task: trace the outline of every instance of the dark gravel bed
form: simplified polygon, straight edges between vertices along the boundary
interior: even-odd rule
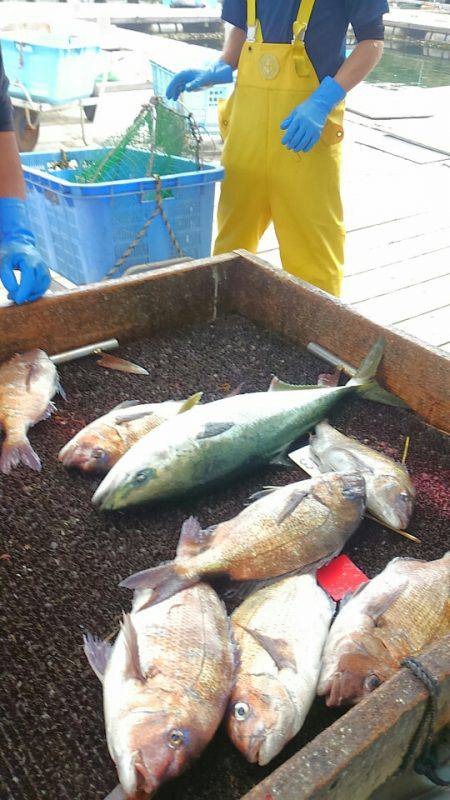
[[[114,632],[122,608],[128,609],[130,596],[116,584],[130,573],[173,557],[183,519],[194,513],[205,527],[236,514],[252,492],[267,484],[282,484],[304,477],[300,470],[270,467],[204,495],[156,508],[145,508],[105,515],[94,509],[90,502],[97,481],[65,470],[55,457],[64,443],[85,424],[123,400],[157,401],[184,397],[202,388],[205,400],[217,399],[244,381],[244,391],[266,390],[273,372],[289,382],[314,383],[321,372],[332,371],[322,361],[264,329],[236,316],[208,325],[196,326],[123,347],[118,354],[149,368],[150,377],[121,374],[97,367],[93,358],[61,366],[59,370],[68,400],[57,399],[58,413],[32,430],[30,437],[44,464],[41,475],[22,468],[0,479],[0,584],[3,590],[0,616],[3,644],[0,654],[0,798],[4,800],[101,800],[116,783],[116,774],[106,748],[103,726],[101,686],[87,664],[82,651],[82,633],[88,630],[102,637]],[[406,435],[411,437],[408,465],[417,489],[417,507],[409,529],[422,540],[419,546],[366,520],[345,551],[370,577],[376,575],[393,556],[439,557],[449,548],[448,439],[409,412],[354,399],[337,410],[331,419],[342,431],[397,457],[402,453]],[[163,789],[159,796],[167,800],[235,800],[340,715],[316,702],[301,733],[275,762],[265,769],[248,765],[221,731],[200,760],[183,778]]]

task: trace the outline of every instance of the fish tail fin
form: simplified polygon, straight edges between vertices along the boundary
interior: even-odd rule
[[[188,578],[178,573],[175,561],[171,561],[154,568],[145,570],[134,574],[120,583],[120,587],[138,591],[146,589],[152,589],[152,593],[150,597],[144,604],[137,607],[137,611],[141,611],[148,607],[171,597],[182,590],[197,583],[200,579],[196,576]]]
[[[370,349],[355,374],[347,384],[348,387],[353,386],[357,387],[366,385],[372,382],[376,374],[383,355],[385,343],[383,338],[379,338]]]
[[[370,349],[356,373],[346,385],[348,387],[355,387],[359,395],[366,399],[395,407],[408,408],[408,405],[404,401],[380,386],[375,379],[376,374],[384,352],[385,342],[383,338],[379,338]]]
[[[13,468],[22,463],[31,468],[37,471],[41,471],[41,462],[38,455],[33,449],[25,434],[22,438],[18,439],[7,436],[3,444],[0,456],[0,471],[5,474],[9,474]]]

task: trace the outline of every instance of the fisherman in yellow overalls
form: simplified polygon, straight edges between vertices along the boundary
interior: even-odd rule
[[[224,141],[223,164],[225,168],[218,213],[218,235],[213,252],[219,254],[242,248],[257,253],[259,241],[270,223],[274,223],[284,270],[339,297],[343,273],[345,233],[340,188],[340,171],[345,94],[364,79],[381,58],[384,38],[383,14],[390,10],[385,0],[224,0],[222,18],[233,26],[227,40],[220,60],[209,69],[184,71],[175,76],[167,91],[168,98],[176,100],[182,91],[193,91],[216,84],[232,82],[234,67],[239,66],[235,91],[219,112],[219,124]],[[351,23],[358,43],[349,57],[345,59],[346,33]]]

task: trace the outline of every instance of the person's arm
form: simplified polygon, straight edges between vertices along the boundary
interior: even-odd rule
[[[29,228],[25,204],[25,186],[15,134],[13,129],[12,110],[8,92],[8,82],[6,78],[0,52],[0,279],[7,291],[9,299],[18,304],[35,300],[42,296],[50,286],[51,279],[49,271],[36,249],[33,235]],[[20,272],[20,283],[16,274]]]
[[[15,133],[12,131],[0,131],[0,198],[16,198],[21,200],[25,200],[25,184],[23,176]]]
[[[223,61],[231,66],[233,70],[237,68],[242,49],[246,39],[246,32],[240,28],[232,26],[229,34],[225,42],[221,57]]]
[[[186,91],[191,92],[213,85],[231,83],[233,79],[233,70],[237,68],[241,51],[246,38],[245,31],[233,25],[227,38],[220,59],[209,69],[187,69],[180,72],[173,78],[168,87],[166,93],[167,98],[176,101],[182,92]]]
[[[348,92],[365,79],[379,62],[382,56],[384,47],[384,42],[379,40],[366,40],[358,43],[351,54],[345,61],[336,74],[334,79],[342,88],[346,92]]]
[[[368,21],[364,17],[367,13],[367,0],[363,0],[359,7],[360,17],[356,16],[352,23],[358,44],[333,77],[325,76],[320,85],[305,102],[296,107],[290,115],[283,121],[281,128],[286,131],[282,141],[289,150],[308,152],[319,140],[328,117],[335,106],[345,98],[346,94],[364,79],[380,61],[383,51],[384,26],[382,14],[388,10],[388,6],[380,0],[380,16]]]

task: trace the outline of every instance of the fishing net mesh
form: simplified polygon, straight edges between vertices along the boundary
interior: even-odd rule
[[[155,97],[143,107],[134,121],[121,136],[111,138],[105,141],[98,158],[87,158],[73,174],[72,179],[78,183],[96,183],[159,176],[184,172],[185,168],[177,159],[188,159],[191,165],[190,169],[201,169],[201,136],[192,114],[182,112],[167,107],[160,98]]]

